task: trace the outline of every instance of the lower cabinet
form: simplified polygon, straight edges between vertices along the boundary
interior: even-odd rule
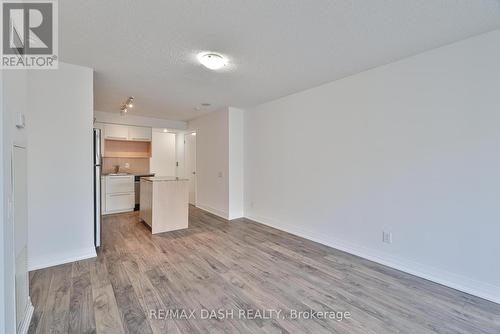
[[[104,177],[102,191],[102,202],[103,214],[108,214],[133,211],[135,206],[134,175],[109,175]]]
[[[134,210],[135,202],[135,193],[117,193],[113,194],[106,194],[106,213],[112,213],[130,211]]]

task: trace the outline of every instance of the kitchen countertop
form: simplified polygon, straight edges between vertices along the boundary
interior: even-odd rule
[[[171,176],[155,176],[153,177],[142,177],[141,180],[143,180],[151,182],[157,182],[174,181],[190,181],[187,179],[183,179]]]
[[[153,173],[133,173],[125,172],[121,172],[117,174],[115,173],[108,173],[101,175],[104,176],[129,176],[129,175],[141,177],[152,176],[156,175]]]
[[[154,177],[155,175],[155,173],[131,173],[135,176],[142,177]]]

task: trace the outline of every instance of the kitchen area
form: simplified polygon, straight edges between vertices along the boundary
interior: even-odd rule
[[[182,228],[187,228],[188,222],[188,198],[189,178],[184,178],[183,163],[183,154],[184,134],[166,129],[161,129],[141,126],[94,122],[94,166],[95,191],[94,199],[95,241],[96,247],[100,246],[100,234],[102,217],[107,215],[139,211],[140,220],[151,228],[152,233],[159,233]]]

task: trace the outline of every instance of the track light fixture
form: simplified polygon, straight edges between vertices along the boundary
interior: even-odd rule
[[[133,107],[134,106],[133,102],[135,97],[131,96],[129,97],[128,97],[126,101],[122,104],[120,109],[121,113],[121,115],[123,115],[128,112],[128,109]]]
[[[132,108],[133,106],[134,96],[133,98],[132,96],[128,98],[126,102],[126,104],[128,108]]]

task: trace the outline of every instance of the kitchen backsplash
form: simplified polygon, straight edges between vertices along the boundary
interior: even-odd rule
[[[113,173],[116,165],[120,165],[120,172],[127,172],[133,174],[146,174],[150,172],[150,158],[103,158],[102,174],[106,174]],[[128,168],[125,167],[127,163],[130,164]]]

